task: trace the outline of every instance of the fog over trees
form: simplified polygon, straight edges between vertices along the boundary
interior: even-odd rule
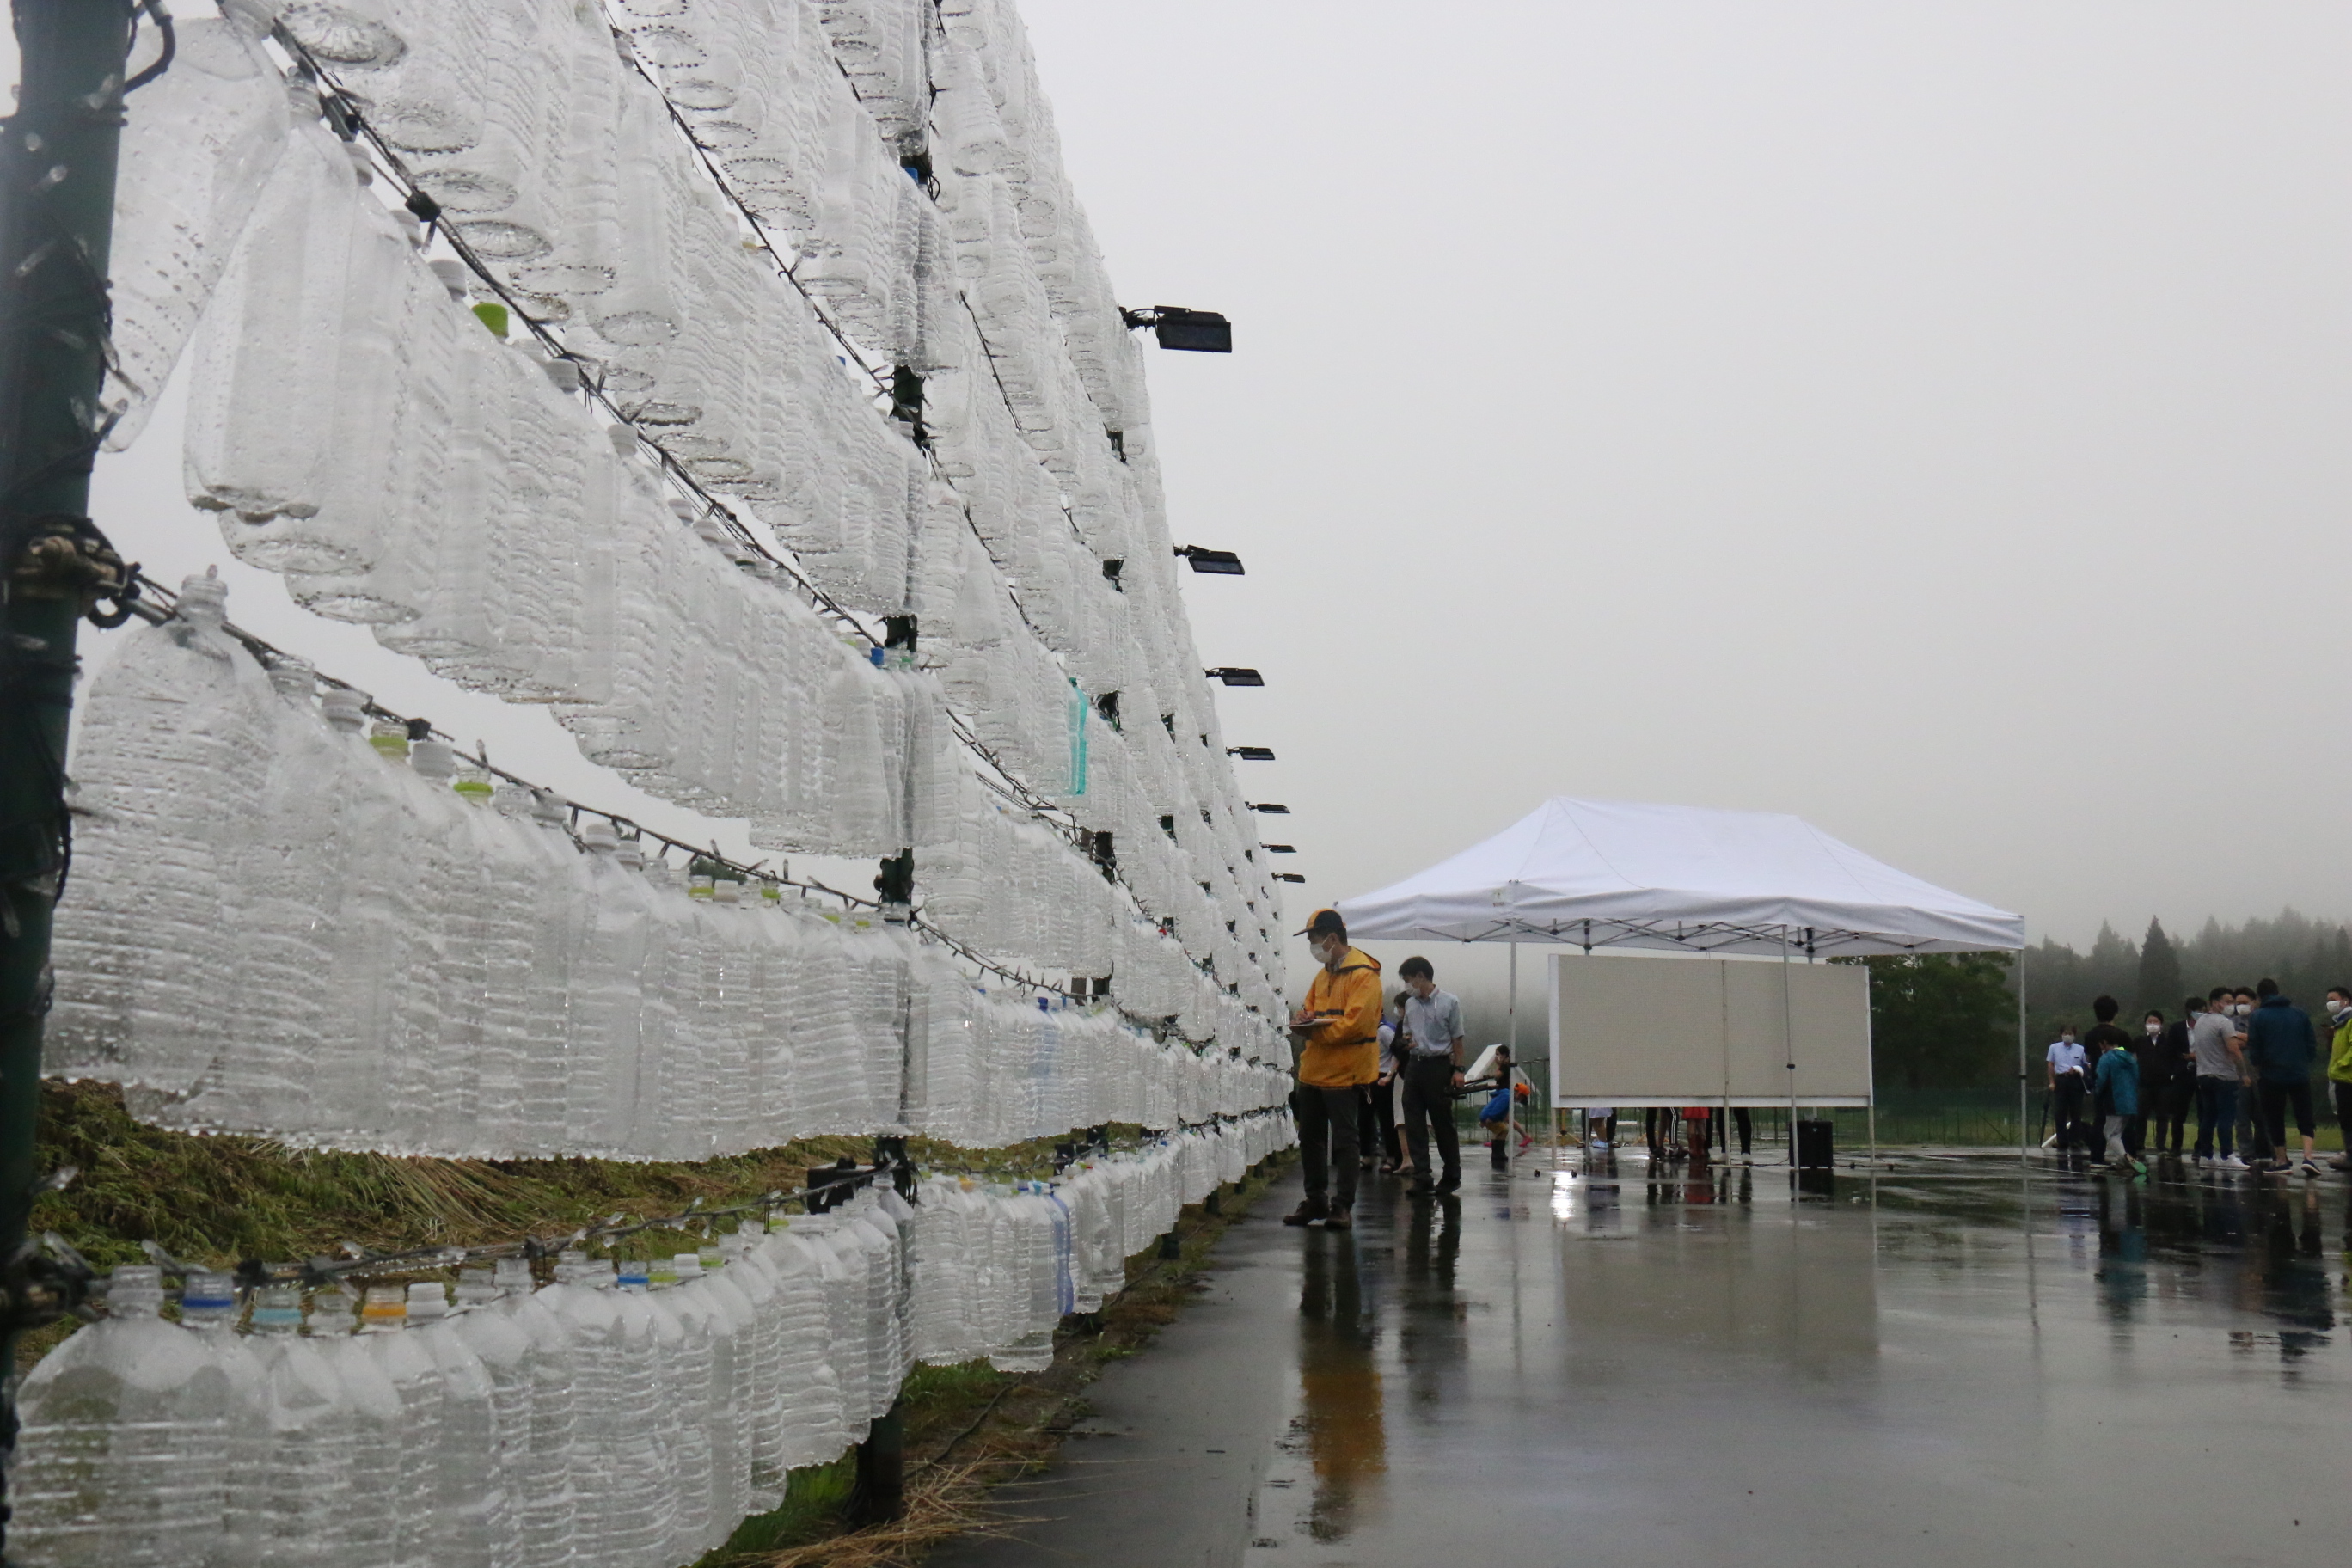
[[[2029,1058],[2037,1058],[2063,1026],[2089,1027],[2095,998],[2111,994],[2123,1005],[2117,1020],[2134,1035],[2147,1010],[2179,1019],[2185,998],[2223,984],[2250,986],[2267,976],[2314,1016],[2327,988],[2352,984],[2352,930],[2340,921],[2315,920],[2289,908],[2274,918],[2228,925],[2210,916],[2192,936],[2169,932],[2154,918],[2136,942],[2105,921],[2087,952],[2047,939],[2024,953]],[[2012,955],[1967,954],[1873,959],[1873,1025],[1877,1076],[1882,1086],[1916,1089],[1979,1087],[2011,1082],[2016,1069],[2016,966]]]

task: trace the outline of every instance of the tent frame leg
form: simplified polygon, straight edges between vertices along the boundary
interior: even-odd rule
[[[1784,927],[1781,935],[1781,983],[1783,1011],[1783,1041],[1787,1058],[1789,1103],[1788,1110],[1788,1158],[1791,1182],[1795,1180],[1799,1157],[1795,1129],[1798,1114],[1796,1068],[1790,985],[1790,966],[1792,961],[1788,930]]]
[[[2031,1134],[2028,1129],[2029,1076],[2028,1063],[2026,974],[2025,963],[2026,949],[2021,944],[2018,953],[2016,974],[2017,1011],[2019,1120],[2019,1152],[2021,1170],[2029,1168]]]

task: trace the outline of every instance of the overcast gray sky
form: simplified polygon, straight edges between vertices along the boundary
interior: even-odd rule
[[[2346,643],[2352,640],[2352,8],[2342,5],[2104,3],[1427,3],[1023,0],[1073,178],[1125,300],[1228,310],[1239,353],[1151,357],[1157,426],[1179,539],[1240,550],[1248,577],[1192,579],[1190,603],[1206,661],[1260,666],[1270,687],[1222,697],[1229,740],[1273,745],[1278,763],[1242,765],[1250,797],[1287,801],[1307,907],[1386,885],[1564,793],[1791,811],[1901,868],[2024,913],[2034,930],[2084,943],[2105,916],[2126,928],[2276,911],[2347,914]],[[479,730],[583,799],[625,799],[535,713],[520,721],[288,606],[271,581],[240,572],[234,612],[468,735]],[[178,504],[176,429],[165,419],[100,476],[103,523],[164,572],[224,558],[210,523]]]
[[[1179,535],[1243,552],[1249,577],[1192,580],[1193,620],[1207,660],[1259,665],[1271,685],[1223,697],[1228,738],[1274,745],[1279,763],[1244,765],[1253,797],[1283,799],[1318,902],[1385,886],[1564,793],[1795,812],[1901,868],[2024,913],[2035,930],[2085,943],[2099,923],[2352,910],[2346,651],[2352,622],[2352,6],[2240,3],[1379,3],[1023,0],[1072,174],[1125,298],[1225,309],[1237,322],[1234,356],[1154,355],[1155,414]]]

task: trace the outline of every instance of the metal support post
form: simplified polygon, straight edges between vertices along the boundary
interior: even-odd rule
[[[90,468],[103,432],[100,413],[109,326],[107,276],[132,10],[127,0],[16,0],[13,12],[22,75],[17,110],[0,128],[0,1446],[14,1446],[14,1342],[29,1319],[25,1233],[33,1194],[43,1019],[48,1005],[50,920],[68,861],[64,760],[75,670],[77,623],[98,598],[124,593],[119,563],[87,519]]]
[[[1507,1029],[1511,1064],[1503,1076],[1507,1114],[1504,1133],[1504,1148],[1506,1162],[1516,1148],[1516,1103],[1515,1082],[1519,1054],[1517,1023],[1517,942],[1508,943],[1508,963],[1509,972],[1507,1014]]]
[[[857,1524],[865,1526],[892,1522],[904,1515],[905,1490],[904,1429],[902,1401],[895,1400],[887,1412],[872,1422],[867,1437],[856,1446],[853,1511]]]
[[[2019,1152],[2021,1170],[2029,1165],[2032,1133],[2028,1131],[2029,1068],[2026,977],[2026,952],[2021,932],[2021,944],[2016,963],[2019,1119]]]

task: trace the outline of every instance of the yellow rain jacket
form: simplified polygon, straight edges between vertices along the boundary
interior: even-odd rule
[[[1341,1088],[1371,1083],[1378,1078],[1378,1029],[1382,1016],[1381,966],[1375,959],[1350,946],[1337,973],[1318,964],[1309,984],[1305,1005],[1310,1012],[1338,1015],[1304,1028],[1305,1043],[1297,1067],[1298,1082],[1310,1087]]]
[[[2336,1082],[2352,1083],[2352,1018],[2347,1018],[2347,1022],[2335,1029],[2332,1039],[2327,1072],[2328,1079]]]

